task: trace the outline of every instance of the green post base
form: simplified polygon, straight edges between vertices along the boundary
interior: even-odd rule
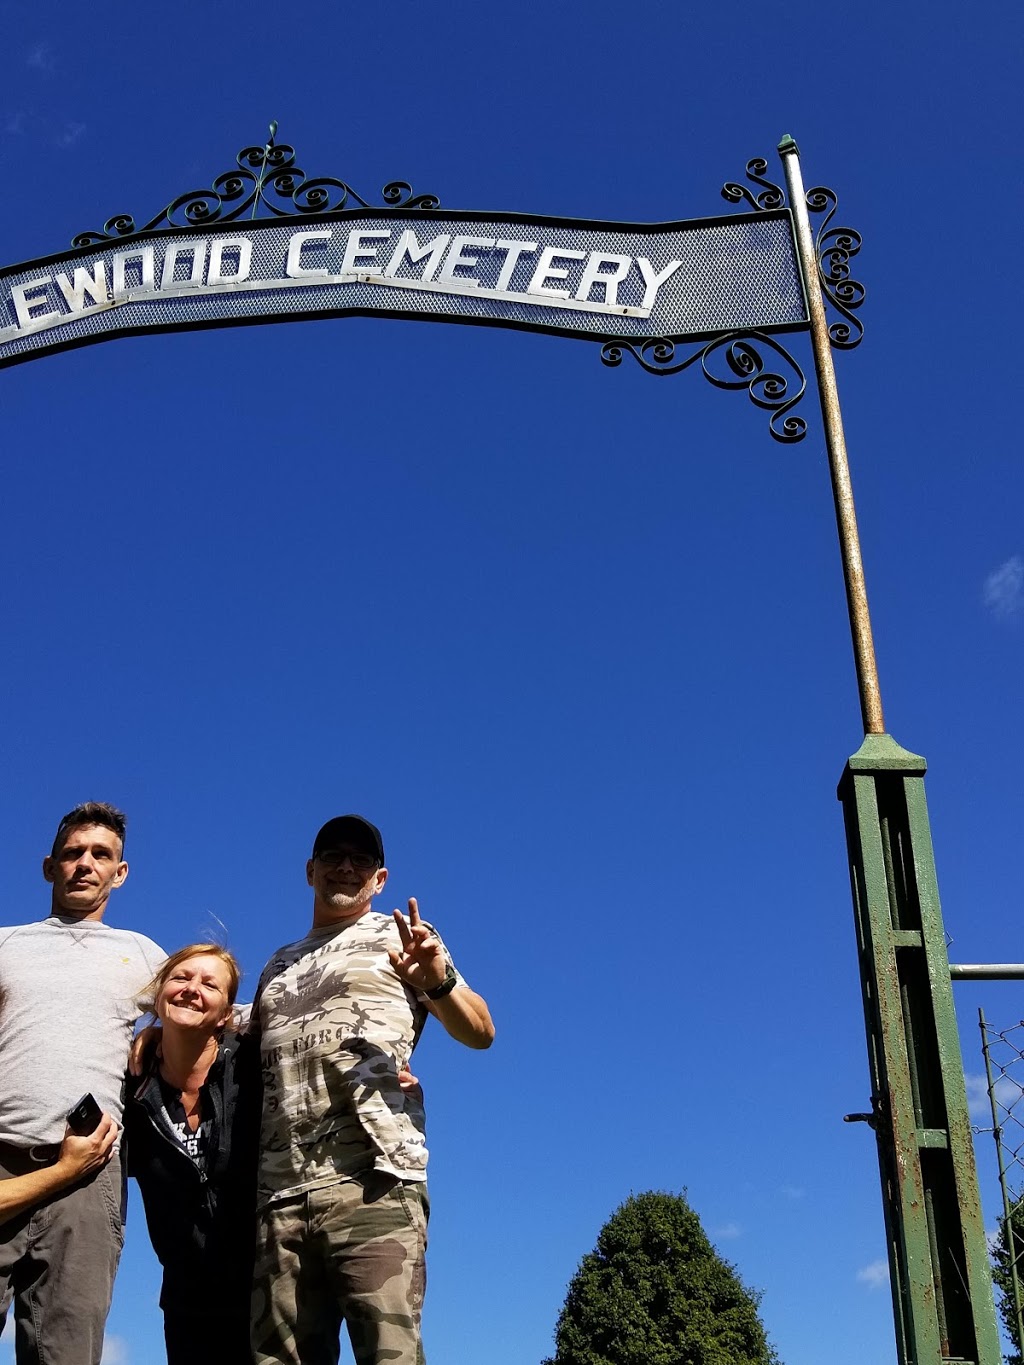
[[[940,1365],[944,1361],[963,1361],[978,1365],[1002,1365],[988,1254],[980,1204],[964,1078],[924,789],[925,760],[901,748],[889,735],[869,735],[847,765],[837,792],[844,807],[872,1088],[873,1127],[876,1133],[888,1247],[899,1365]]]

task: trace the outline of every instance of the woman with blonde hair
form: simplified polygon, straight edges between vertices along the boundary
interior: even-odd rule
[[[139,1076],[129,1074],[125,1124],[128,1173],[136,1179],[142,1194],[151,1242],[164,1271],[161,1298],[168,1365],[193,1365],[197,1358],[225,1365],[251,1365],[249,1329],[256,1166],[261,1096],[258,1049],[230,1026],[241,972],[233,955],[217,943],[190,944],[169,956],[139,1001],[161,1024]]]

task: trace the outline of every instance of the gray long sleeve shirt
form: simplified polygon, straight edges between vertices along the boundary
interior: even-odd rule
[[[90,1090],[102,1109],[121,1122],[123,1081],[128,1051],[139,1012],[135,999],[165,959],[164,951],[146,936],[97,922],[83,922],[71,916],[53,916],[42,921],[0,930],[0,1141],[23,1147],[62,1140],[68,1110]]]

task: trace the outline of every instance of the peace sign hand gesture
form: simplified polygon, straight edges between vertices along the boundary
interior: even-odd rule
[[[447,961],[441,944],[428,927],[421,922],[416,898],[410,898],[408,902],[408,922],[397,908],[392,913],[402,941],[401,952],[392,949],[388,951],[389,960],[396,973],[404,983],[416,991],[425,992],[435,989],[444,982],[447,971]]]

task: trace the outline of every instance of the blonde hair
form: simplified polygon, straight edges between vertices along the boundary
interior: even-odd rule
[[[165,961],[152,979],[137,996],[137,1003],[144,1013],[155,1019],[156,1015],[155,1005],[157,997],[177,968],[188,959],[198,956],[213,956],[223,962],[228,971],[228,1005],[234,1005],[242,973],[238,962],[232,953],[220,944],[212,943],[194,943],[186,946],[171,954]]]

